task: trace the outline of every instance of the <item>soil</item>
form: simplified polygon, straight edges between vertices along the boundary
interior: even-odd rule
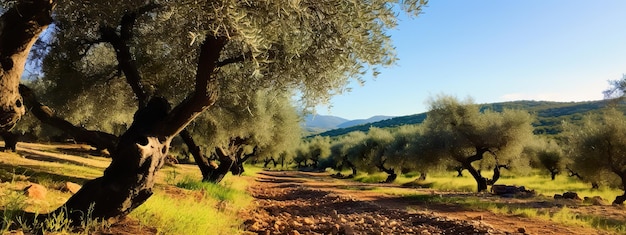
[[[434,191],[427,189],[405,188],[388,184],[367,184],[346,180],[333,179],[328,173],[321,173],[286,171],[263,171],[257,177],[249,190],[255,198],[256,208],[252,209],[245,216],[244,228],[251,234],[429,234],[586,234],[612,234],[605,231],[573,225],[569,226],[542,219],[492,213],[488,211],[474,210],[452,203],[434,203],[412,198],[390,195],[383,191],[399,192],[406,190],[445,197],[450,196],[478,197],[482,200],[505,201],[509,203],[521,203],[529,207],[553,209],[557,210],[567,206],[572,213],[595,214],[626,222],[626,214],[623,207],[582,205],[582,203],[568,200],[549,200],[543,197],[524,199],[509,199],[487,194],[468,193],[461,195]],[[392,189],[372,191],[367,189],[386,187]]]

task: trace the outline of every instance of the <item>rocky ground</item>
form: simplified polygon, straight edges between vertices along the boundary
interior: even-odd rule
[[[479,220],[471,221],[456,220],[434,215],[430,213],[409,213],[404,210],[386,208],[371,202],[360,200],[351,196],[333,192],[327,190],[310,188],[297,179],[280,172],[273,173],[265,172],[258,178],[258,182],[251,190],[258,206],[253,212],[251,217],[245,223],[247,230],[254,233],[263,234],[425,234],[507,234],[488,225]]]
[[[244,227],[248,234],[447,234],[611,234],[604,231],[587,228],[566,226],[543,220],[496,214],[486,211],[476,211],[454,205],[435,205],[396,196],[390,196],[383,193],[364,190],[353,190],[364,185],[347,180],[337,180],[324,173],[310,173],[286,171],[282,172],[264,171],[258,175],[250,190],[255,199],[256,208],[245,213]]]

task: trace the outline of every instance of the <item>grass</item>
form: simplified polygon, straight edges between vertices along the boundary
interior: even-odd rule
[[[174,185],[185,190],[180,192],[177,198],[173,198],[158,192],[154,195],[144,204],[131,213],[132,217],[136,218],[143,224],[157,225],[158,232],[164,234],[235,234],[240,233],[239,227],[242,223],[238,216],[238,212],[249,205],[252,199],[245,191],[246,184],[244,180],[237,179],[233,176],[228,176],[219,184],[204,182],[189,176],[185,176]]]
[[[501,202],[481,200],[479,197],[466,197],[456,196],[448,197],[440,195],[417,193],[403,195],[406,198],[427,203],[460,205],[460,206],[474,210],[481,210],[490,211],[497,214],[512,215],[529,218],[541,219],[570,226],[575,226],[600,229],[615,233],[623,234],[626,233],[626,225],[623,220],[618,220],[599,215],[587,215],[578,213],[565,206],[557,208],[530,208],[524,204],[512,204],[505,201]]]
[[[61,154],[46,145],[36,145],[42,148],[39,152],[26,152],[29,156],[25,157],[12,153],[0,153],[0,229],[0,234],[8,233],[10,227],[22,227],[22,231],[51,231],[64,234],[89,234],[98,229],[105,231],[109,225],[102,222],[84,219],[82,228],[72,231],[67,225],[66,215],[62,215],[34,224],[20,223],[16,216],[23,212],[44,213],[58,208],[72,195],[58,190],[60,185],[67,181],[82,184],[88,180],[102,175],[104,168],[109,164],[110,159],[95,157],[87,158]],[[221,184],[200,183],[200,173],[196,166],[188,165],[178,165],[173,167],[165,166],[157,175],[157,184],[154,195],[128,216],[139,221],[142,226],[153,227],[161,234],[239,234],[242,222],[237,214],[251,203],[252,199],[246,192],[247,181],[235,176],[227,175]],[[30,199],[23,196],[22,189],[32,183],[40,183],[49,190],[45,200]],[[258,173],[262,168],[246,166],[245,177]],[[177,185],[181,186],[181,189],[169,191]],[[34,155],[40,152],[45,155]]]
[[[485,200],[479,196],[444,196],[436,194],[418,193],[401,188],[388,188],[380,187],[377,191],[394,195],[398,195],[415,200],[431,203],[460,205],[467,208],[490,211],[495,213],[547,220],[570,226],[580,226],[606,230],[615,233],[626,233],[625,221],[610,218],[600,215],[575,213],[569,208],[565,206],[554,208],[533,208],[529,203],[511,203],[505,200],[501,201]],[[496,184],[501,184],[523,186],[530,190],[534,190],[540,195],[540,200],[550,200],[553,195],[570,191],[575,192],[581,197],[588,197],[599,196],[609,202],[619,195],[624,194],[622,190],[603,187],[596,189],[591,189],[591,185],[571,177],[559,176],[553,181],[546,175],[542,175],[537,170],[536,174],[525,176],[502,176]],[[456,172],[443,172],[435,174],[429,174],[426,181],[419,183],[430,189],[438,191],[463,192],[476,192],[476,181],[470,176],[456,177]],[[382,174],[375,174],[371,176],[366,175],[357,177],[360,182],[374,181],[380,178]],[[417,176],[413,175],[401,175],[395,183],[400,184],[413,181]]]

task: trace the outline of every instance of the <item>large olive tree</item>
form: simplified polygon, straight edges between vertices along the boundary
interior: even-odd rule
[[[330,96],[342,92],[349,79],[360,77],[378,66],[393,64],[395,57],[386,30],[396,25],[397,4],[409,12],[418,14],[426,1],[377,1],[373,2],[349,1],[241,1],[233,0],[211,1],[67,1],[59,0],[52,17],[56,23],[44,47],[43,71],[51,89],[40,97],[68,95],[50,100],[62,104],[77,95],[99,92],[111,82],[126,80],[126,91],[131,91],[137,109],[128,125],[111,148],[112,163],[105,171],[103,176],[88,182],[60,208],[55,213],[67,210],[75,223],[91,208],[93,217],[114,220],[127,214],[151,196],[156,174],[162,165],[172,139],[219,99],[220,83],[236,84],[234,92],[243,96],[251,96],[261,89],[270,89],[276,92],[298,89],[308,106],[327,101]],[[23,14],[27,12],[44,12],[45,19],[50,19],[52,1],[35,1],[24,10],[21,3],[11,1],[4,5],[11,8],[2,15],[3,38],[15,39],[33,31],[31,25],[7,24],[15,13],[18,17],[41,14]],[[92,101],[94,109],[85,110],[105,123],[114,113],[101,112],[109,103],[87,99],[68,106],[70,111]],[[16,82],[1,89],[1,96],[17,107]],[[0,49],[3,57],[19,54],[24,59],[23,53],[14,53],[14,48],[3,39]],[[3,127],[9,127],[19,115],[19,109],[13,108],[9,117],[4,118]],[[3,71],[8,71],[9,64],[18,70],[24,69],[19,63],[10,63],[3,59]],[[120,90],[115,90],[108,97],[115,97]],[[29,35],[26,39],[30,42],[37,36]],[[19,43],[18,47],[29,45],[33,43]],[[170,103],[177,104],[170,109]]]
[[[486,191],[488,183],[493,183],[498,179],[501,167],[511,165],[527,165],[528,161],[520,158],[524,145],[532,136],[532,118],[528,112],[519,110],[505,110],[501,112],[495,112],[488,110],[481,111],[478,106],[470,100],[462,102],[451,96],[441,96],[430,101],[430,110],[424,124],[427,128],[426,133],[430,149],[436,149],[436,155],[440,160],[449,159],[459,162],[464,168],[468,170],[476,181],[478,191]],[[482,160],[487,156],[495,159],[494,174],[493,179],[489,180],[483,176],[479,170],[473,163]]]
[[[564,125],[565,134],[570,148],[569,153],[572,158],[574,168],[583,174],[586,180],[620,187],[625,191],[624,195],[617,196],[613,203],[616,204],[622,204],[626,199],[626,118],[622,112],[614,109],[607,109],[602,116],[586,116],[582,126],[567,124]]]

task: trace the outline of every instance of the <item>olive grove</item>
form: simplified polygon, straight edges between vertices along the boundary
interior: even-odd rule
[[[220,104],[220,98],[232,94],[238,107],[251,107],[258,95],[273,94],[276,98],[298,89],[305,107],[328,101],[331,96],[343,92],[349,79],[358,79],[367,74],[377,74],[376,67],[394,64],[395,56],[386,30],[395,26],[398,6],[412,14],[419,14],[426,1],[377,1],[373,2],[333,1],[240,1],[230,0],[203,2],[193,1],[91,1],[36,0],[32,1],[3,1],[4,12],[1,19],[0,52],[2,67],[2,118],[1,129],[8,130],[21,117],[24,109],[17,91],[23,63],[39,33],[52,22],[49,36],[36,45],[34,54],[40,57],[43,75],[39,81],[45,88],[30,105],[42,108],[45,117],[71,124],[79,130],[99,136],[105,132],[118,138],[101,146],[109,150],[112,161],[102,177],[89,181],[61,207],[49,215],[66,211],[75,223],[90,209],[92,217],[114,221],[126,215],[151,196],[157,172],[162,166],[173,138],[188,131],[187,127],[211,107]],[[243,136],[235,133],[214,142],[215,154],[232,158],[234,154],[259,154],[272,148],[247,142],[269,137],[251,135]],[[244,141],[252,150],[237,146],[232,142]],[[204,134],[200,131],[186,137]]]

